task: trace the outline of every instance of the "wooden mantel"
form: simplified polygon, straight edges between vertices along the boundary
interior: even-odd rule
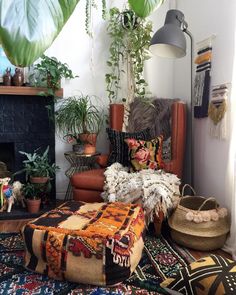
[[[40,92],[45,92],[48,90],[45,88],[32,87],[24,86],[20,87],[18,86],[4,86],[0,85],[0,96],[1,94],[8,95],[26,95],[35,96],[39,95]],[[63,97],[63,90],[62,88],[57,91],[56,92],[56,96]]]

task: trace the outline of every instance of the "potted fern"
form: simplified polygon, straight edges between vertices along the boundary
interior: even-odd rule
[[[101,128],[103,121],[103,113],[99,108],[92,104],[90,95],[86,95],[80,94],[79,96],[75,96],[69,97],[63,101],[55,112],[55,122],[58,134],[64,138],[69,138],[70,142],[75,141],[80,144],[83,143],[84,147],[84,153],[89,154],[95,153],[96,149],[96,143],[97,135]]]

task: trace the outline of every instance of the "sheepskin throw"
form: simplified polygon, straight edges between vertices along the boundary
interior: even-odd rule
[[[162,211],[166,217],[168,210],[175,207],[179,194],[179,187],[180,183],[179,179],[176,175],[164,172],[163,170],[159,170],[145,169],[135,173],[128,173],[128,168],[124,167],[118,163],[114,163],[105,170],[105,179],[104,191],[102,194],[102,198],[107,202],[114,202],[116,201],[129,203],[136,202],[141,202],[145,211],[148,221],[152,221],[153,213],[156,212]]]

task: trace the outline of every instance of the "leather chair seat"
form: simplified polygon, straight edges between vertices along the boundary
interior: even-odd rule
[[[103,191],[103,188],[105,179],[104,172],[105,169],[100,168],[102,169],[96,169],[85,171],[82,173],[78,173],[74,174],[71,178],[71,184],[73,188],[73,199],[77,201],[81,201],[90,203],[91,202],[101,202],[102,200],[101,196],[100,196]],[[89,186],[89,191],[88,189]]]
[[[103,191],[104,181],[105,180],[104,173],[105,169],[95,169],[91,170],[85,171],[82,173],[76,173],[71,179],[71,183],[74,188],[78,183],[81,189],[87,189],[88,187],[92,190],[96,190]]]

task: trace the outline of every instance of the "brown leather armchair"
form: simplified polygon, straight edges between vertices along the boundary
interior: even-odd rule
[[[171,149],[172,157],[171,161],[165,164],[165,171],[176,174],[180,178],[182,177],[184,156],[185,149],[186,127],[186,107],[185,103],[181,102],[175,102],[172,104],[171,115]],[[103,190],[104,182],[104,169],[105,169],[108,156],[103,156],[97,157],[97,163],[102,167],[99,169],[95,169],[74,174],[71,178],[71,182],[73,190],[73,199],[75,200],[87,202],[101,202],[102,200],[100,195]],[[123,105],[119,104],[114,104],[110,106],[110,128],[120,131],[122,130],[123,121],[124,109]],[[155,231],[158,231],[157,227]]]

